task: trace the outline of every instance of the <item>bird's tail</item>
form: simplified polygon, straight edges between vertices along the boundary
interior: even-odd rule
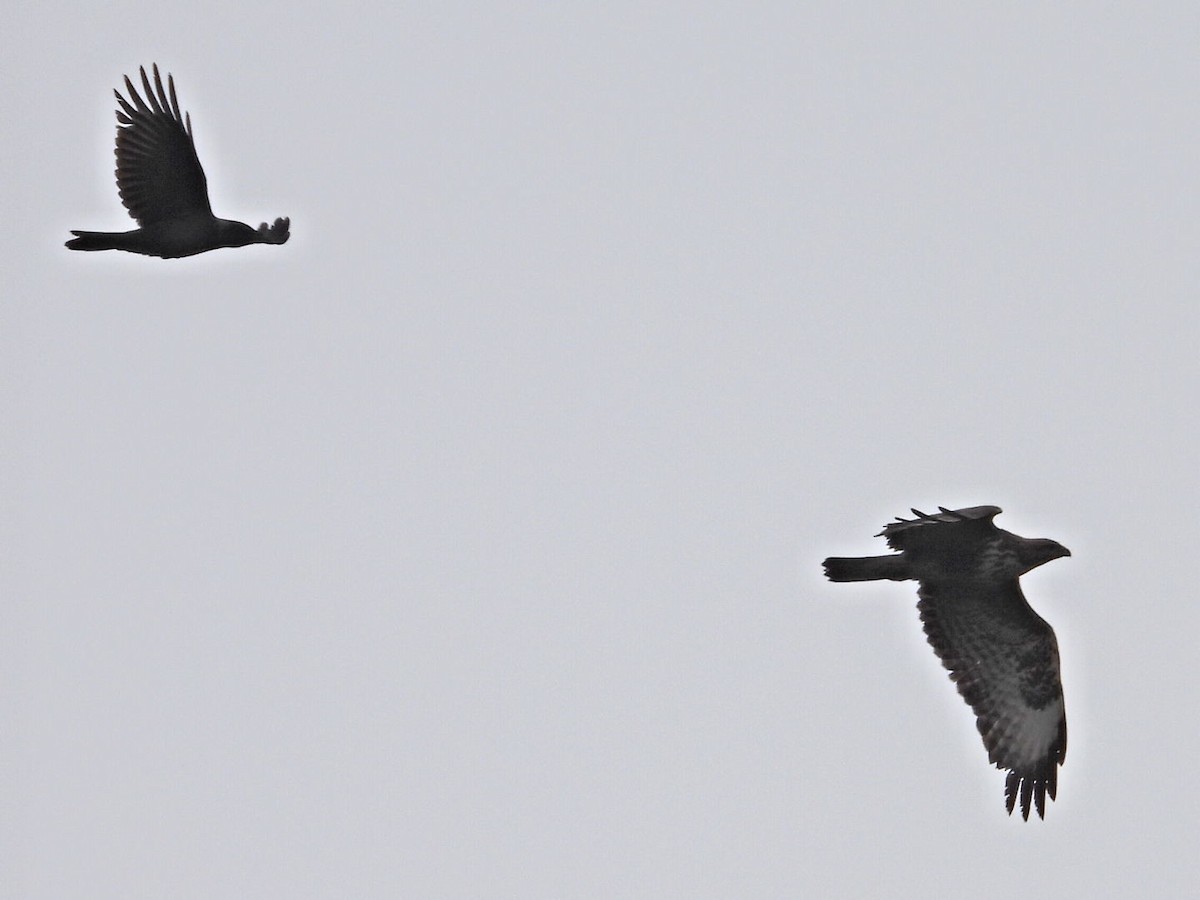
[[[843,558],[831,557],[824,561],[825,574],[832,582],[848,582],[882,580],[906,580],[912,577],[903,556],[899,554],[854,558]]]
[[[106,232],[96,232],[72,230],[72,234],[76,237],[65,243],[66,247],[73,250],[88,251],[94,251],[116,249],[125,249],[123,239],[127,233],[123,232],[110,233]]]

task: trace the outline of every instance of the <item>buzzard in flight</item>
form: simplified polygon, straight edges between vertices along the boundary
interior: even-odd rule
[[[1045,797],[1056,798],[1057,768],[1064,761],[1067,737],[1058,650],[1053,629],[1026,603],[1018,577],[1043,564],[1071,553],[1053,540],[1024,538],[996,527],[992,520],[1002,510],[992,505],[928,514],[913,509],[916,518],[888,523],[880,534],[897,554],[856,558],[829,558],[824,561],[825,573],[831,581],[914,580],[918,582],[918,608],[927,638],[974,714],[991,762],[1008,772],[1005,790],[1006,805],[1010,815],[1019,797],[1023,819],[1028,819],[1032,799],[1039,816],[1044,817]]]
[[[143,66],[140,72],[146,100],[141,97],[127,75],[125,79],[129,100],[114,92],[117,100],[116,181],[122,202],[141,228],[123,232],[71,231],[76,237],[65,244],[72,250],[92,251],[115,249],[164,258],[184,257],[223,247],[239,247],[254,243],[281,244],[289,240],[289,218],[277,218],[271,227],[264,223],[255,229],[244,223],[215,217],[210,206],[206,179],[195,149],[189,115],[181,115],[172,75],[168,77],[169,97],[155,63],[153,90]]]

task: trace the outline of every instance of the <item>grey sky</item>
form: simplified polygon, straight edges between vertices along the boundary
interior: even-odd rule
[[[121,2],[96,15],[23,3],[7,18],[16,40],[0,62],[6,118],[0,350],[2,553],[0,897],[585,897],[1176,896],[1195,884],[1196,432],[1199,14],[1191,4],[1006,4],[986,10],[912,2],[851,13],[844,4],[460,4],[300,5],[217,3],[201,14]],[[1023,579],[1031,603],[1057,630],[1063,661],[1070,746],[1045,823],[1010,819],[972,720],[920,633],[912,585],[828,585],[820,576],[824,556],[882,552],[874,533],[893,515],[937,505],[999,504],[1002,528],[1063,542],[1074,554]],[[252,223],[291,216],[292,241],[175,261],[65,251],[69,228],[130,229],[113,184],[114,87],[152,61],[174,74],[182,107],[190,111],[216,214]]]

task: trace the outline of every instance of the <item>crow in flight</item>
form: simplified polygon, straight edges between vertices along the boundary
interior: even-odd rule
[[[254,243],[283,244],[289,239],[289,218],[277,218],[272,226],[262,223],[257,230],[244,223],[214,217],[210,204],[206,180],[194,146],[190,116],[181,116],[172,75],[168,76],[169,98],[155,63],[153,90],[143,66],[139,68],[146,101],[140,96],[127,75],[125,81],[130,101],[114,90],[119,105],[115,155],[117,160],[116,179],[121,201],[141,227],[127,232],[96,232],[72,230],[76,237],[65,244],[69,249],[87,251],[114,249],[164,258],[184,257],[223,247],[239,247]]]
[[[1045,563],[1071,553],[1054,540],[1024,538],[996,527],[991,520],[1002,511],[993,505],[926,514],[914,509],[917,518],[888,523],[880,534],[897,554],[858,558],[828,558],[823,565],[831,581],[917,580],[918,608],[927,638],[977,718],[976,723],[991,762],[1008,772],[1005,789],[1006,806],[1010,815],[1019,797],[1022,817],[1028,819],[1032,799],[1039,815],[1044,817],[1045,797],[1056,797],[1057,771],[1065,756],[1067,737],[1057,644],[1053,630],[1026,602],[1018,577]]]

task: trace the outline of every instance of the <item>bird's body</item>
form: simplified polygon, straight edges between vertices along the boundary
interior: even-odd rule
[[[898,554],[876,557],[826,559],[826,574],[832,581],[918,580],[918,607],[928,640],[973,711],[990,761],[1009,772],[1006,784],[1006,803],[1010,814],[1019,799],[1023,817],[1028,818],[1031,800],[1043,817],[1045,796],[1056,797],[1057,768],[1066,756],[1066,728],[1057,645],[1052,629],[1028,604],[1020,588],[1018,577],[1044,563],[1071,553],[1058,542],[1023,538],[995,527],[991,520],[1001,509],[985,506],[927,515],[914,510],[918,518],[890,523],[880,532]]]
[[[129,100],[115,92],[119,106],[116,146],[116,179],[122,202],[141,227],[125,232],[72,231],[76,237],[65,245],[72,250],[90,251],[114,249],[164,258],[180,258],[223,247],[239,247],[254,243],[282,244],[288,240],[290,219],[278,217],[270,227],[264,222],[257,230],[244,223],[214,217],[209,201],[206,178],[195,150],[190,118],[181,114],[172,76],[168,75],[168,94],[155,64],[153,88],[143,67],[140,72],[146,99],[142,99],[128,77],[124,78]]]
[[[259,232],[244,223],[207,216],[193,216],[163,222],[152,228],[143,228],[122,232],[72,232],[78,236],[66,245],[72,249],[84,251],[114,249],[166,258],[179,258],[224,247],[237,247],[255,243],[269,243],[260,239]]]

